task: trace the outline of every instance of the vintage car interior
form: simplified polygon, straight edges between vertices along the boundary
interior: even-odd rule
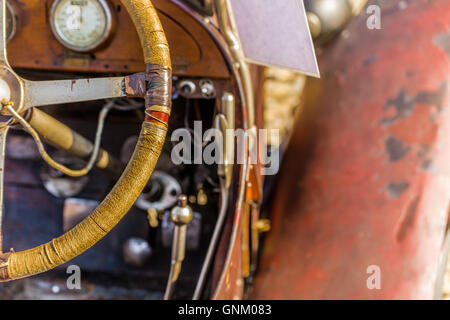
[[[0,299],[165,299],[221,300],[260,299],[426,299],[450,297],[450,232],[448,214],[450,199],[448,83],[450,2],[446,0],[285,0],[269,6],[269,0],[11,0],[0,0]],[[252,156],[260,129],[271,125],[283,131],[280,141],[264,141],[265,155]],[[272,154],[278,154],[278,168],[273,175],[262,174]],[[264,46],[270,54],[265,61],[249,55],[250,46],[257,55]],[[284,19],[287,25],[254,34],[255,26],[281,25]],[[285,18],[282,9],[298,8],[297,20]],[[242,132],[247,140],[240,144],[226,132]],[[222,157],[222,163],[206,160],[207,151],[212,158]],[[297,68],[296,63],[307,61],[308,69]],[[222,137],[207,135],[211,128]],[[284,116],[290,124],[279,124]],[[381,281],[370,272],[382,274]]]
[[[176,289],[170,288],[172,298],[191,298],[196,288],[218,217],[222,213],[221,237],[230,238],[232,216],[225,217],[225,210],[233,210],[230,199],[237,197],[237,189],[229,186],[239,178],[239,170],[204,164],[173,164],[170,153],[175,142],[170,140],[171,133],[181,127],[193,131],[193,121],[201,120],[205,130],[212,127],[243,127],[242,112],[235,107],[240,99],[229,52],[218,30],[216,19],[212,20],[212,1],[179,1],[153,0],[170,48],[170,56],[160,35],[149,39],[154,42],[143,48],[139,36],[147,42],[153,31],[147,28],[156,24],[153,11],[147,12],[151,1],[88,0],[45,0],[31,1],[7,0],[6,5],[6,21],[7,61],[3,57],[3,74],[9,74],[16,86],[10,95],[14,105],[3,101],[3,123],[10,128],[2,130],[2,143],[6,153],[4,168],[4,207],[1,226],[2,234],[3,262],[10,260],[6,273],[12,273],[12,256],[58,237],[88,216],[106,196],[106,201],[116,201],[112,206],[130,202],[128,192],[139,198],[125,217],[104,239],[80,256],[48,273],[36,277],[30,282],[19,280],[1,285],[2,295],[15,294],[28,286],[28,294],[42,296],[83,296],[89,298],[163,298],[169,274],[174,226],[171,222],[171,210],[179,204],[178,209],[189,206],[192,217],[186,232],[186,257]],[[141,184],[140,174],[145,177],[152,169],[158,156],[158,149],[151,163],[127,168],[122,178],[118,180],[128,160],[135,165],[142,159],[133,151],[136,145],[146,148],[163,143],[160,127],[165,127],[171,99],[173,104],[166,140],[152,177],[141,195],[134,183]],[[223,247],[204,269],[201,287],[196,290],[197,298],[210,297],[217,288],[228,247]],[[92,285],[76,293],[65,291],[66,270],[69,265],[78,265],[83,272],[83,279]],[[61,264],[59,252],[47,253],[59,245],[52,241],[33,261],[43,259],[53,266]],[[41,272],[48,268],[30,260],[17,267],[17,278]],[[147,92],[148,79],[156,83],[152,95]],[[141,142],[150,129],[153,141]],[[117,182],[115,195],[106,195]],[[28,259],[33,252],[26,251],[23,258]],[[67,243],[66,252],[76,251]],[[144,120],[144,128],[139,139],[139,130]],[[103,232],[108,228],[95,222]],[[168,95],[170,84],[173,88],[172,96]],[[79,236],[71,231],[71,239]],[[145,127],[149,123],[156,128]]]

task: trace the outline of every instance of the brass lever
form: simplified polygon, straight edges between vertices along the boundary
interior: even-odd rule
[[[83,159],[91,157],[94,150],[94,143],[85,138],[48,114],[36,108],[32,108],[30,112],[27,112],[26,119],[32,127],[42,138],[45,141],[58,149],[65,151],[74,156]],[[120,176],[125,166],[116,158],[105,150],[100,148],[95,164],[98,168],[106,170],[116,176]]]
[[[193,218],[193,211],[187,203],[187,195],[180,195],[178,201],[178,205],[171,210],[171,220],[175,225],[174,229],[172,247],[171,266],[169,278],[166,289],[164,300],[168,300],[170,297],[173,285],[178,279],[185,256],[186,244],[186,232],[187,226]]]

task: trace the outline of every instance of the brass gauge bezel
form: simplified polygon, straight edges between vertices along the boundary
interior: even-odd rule
[[[106,25],[101,38],[100,38],[89,46],[77,46],[72,44],[67,41],[62,33],[56,25],[56,18],[55,16],[57,7],[63,0],[55,0],[52,4],[50,11],[50,23],[53,34],[60,44],[67,48],[77,52],[83,52],[81,53],[91,52],[99,48],[105,44],[112,36],[113,32],[115,28],[115,21],[113,17],[113,11],[109,3],[105,0],[87,0],[90,1],[96,1],[100,6],[104,12],[106,21]]]

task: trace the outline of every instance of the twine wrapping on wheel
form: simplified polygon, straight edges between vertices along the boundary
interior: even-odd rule
[[[70,260],[87,250],[111,231],[130,209],[133,204],[144,188],[153,171],[162,149],[167,131],[167,123],[170,112],[171,96],[171,66],[169,49],[165,35],[156,11],[150,0],[122,0],[138,31],[144,53],[147,70],[153,80],[147,88],[146,103],[146,114],[151,116],[144,121],[138,142],[135,151],[124,172],[114,187],[98,207],[84,220],[63,235],[45,244],[25,251],[0,254],[0,281],[6,281],[23,278],[49,270]],[[159,105],[150,105],[156,101]]]

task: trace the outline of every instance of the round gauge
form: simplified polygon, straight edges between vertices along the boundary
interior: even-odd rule
[[[111,10],[105,0],[55,0],[52,6],[51,13],[51,26],[54,34],[60,43],[72,50],[82,52],[92,51],[104,43],[108,39],[112,32],[112,15]]]

